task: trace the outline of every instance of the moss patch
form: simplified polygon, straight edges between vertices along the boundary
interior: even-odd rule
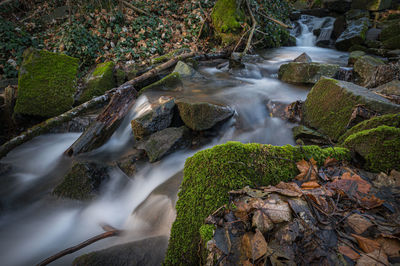
[[[313,84],[317,82],[322,76],[330,77],[334,77],[336,73],[337,73],[339,69],[339,65],[330,64],[310,63],[294,62],[290,62],[292,63],[285,64],[280,67],[278,74],[278,78],[286,82],[293,83],[309,83]]]
[[[343,146],[348,148],[358,155],[360,155],[365,161],[364,167],[368,170],[375,172],[379,172],[382,171],[387,172],[393,169],[400,170],[400,128],[391,127],[382,125],[376,128],[366,130],[352,134],[344,141]]]
[[[76,90],[75,85],[75,81],[78,69],[79,60],[66,55],[53,53],[43,50],[39,51],[31,48],[24,51],[24,59],[19,73],[18,84],[18,97],[14,111],[15,113],[40,116],[45,117],[49,117],[58,115],[68,110],[72,107],[74,94]]]
[[[295,147],[288,145],[280,147],[260,144],[244,144],[237,142],[228,142],[228,143],[216,146],[211,149],[204,150],[187,159],[184,170],[184,177],[179,194],[179,199],[176,205],[177,217],[173,225],[168,249],[165,261],[165,265],[197,265],[200,259],[197,252],[200,239],[199,229],[208,215],[224,204],[228,203],[229,196],[227,192],[233,189],[238,189],[248,185],[253,187],[278,183],[282,180],[286,181],[292,179],[298,172],[295,163],[301,159],[313,157],[320,164],[329,156],[342,160],[349,158],[350,154],[348,150],[343,148],[327,149],[322,149],[316,146]],[[288,159],[293,161],[282,160],[281,158]]]
[[[202,241],[206,244],[207,242],[213,238],[215,227],[216,226],[208,224],[204,224],[200,227],[199,232]]]
[[[150,90],[166,88],[174,88],[178,85],[180,85],[182,81],[181,80],[179,73],[175,72],[172,73],[166,76],[162,79],[149,85],[145,87],[139,91],[139,95],[146,91]]]

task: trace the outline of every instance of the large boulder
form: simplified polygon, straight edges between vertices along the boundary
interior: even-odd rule
[[[348,149],[338,148],[333,148],[322,149],[316,146],[293,147],[289,145],[283,146],[276,146],[253,143],[248,145],[237,142],[229,142],[197,153],[186,160],[183,180],[176,205],[177,216],[171,230],[171,234],[165,261],[165,265],[200,265],[201,253],[198,252],[199,248],[204,243],[200,243],[200,228],[204,223],[205,218],[221,206],[229,203],[229,191],[248,186],[264,186],[277,184],[281,181],[290,180],[299,173],[294,162],[304,159],[314,158],[320,166],[327,157],[334,157],[339,160],[349,159],[350,155]]]
[[[355,62],[360,58],[365,55],[367,54],[363,51],[353,51],[349,54],[348,65],[350,66],[354,65]]]
[[[354,66],[354,71],[357,75],[358,79],[358,84],[362,86],[369,86],[370,83],[372,78],[375,78],[374,75],[376,71],[379,66],[385,65],[385,64],[381,59],[367,55],[365,55],[360,57],[355,61]]]
[[[114,246],[101,250],[92,252],[78,257],[73,261],[72,265],[77,266],[85,266],[89,265],[96,266],[125,265],[123,266],[156,265],[161,265],[163,260],[168,243],[168,237],[164,236],[157,236]]]
[[[362,131],[351,135],[344,140],[343,146],[349,148],[354,154],[357,159],[363,163],[366,169],[375,172],[382,172],[380,171],[388,172],[393,169],[400,170],[400,128],[397,128],[383,125],[375,128]]]
[[[178,61],[173,72],[179,73],[180,77],[185,78],[202,78],[203,76],[197,71],[193,68],[187,64],[181,61]]]
[[[380,86],[376,88],[372,89],[372,91],[382,94],[387,95],[392,95],[400,97],[400,81],[398,80],[394,80],[392,81],[387,83]]]
[[[363,43],[366,37],[366,34],[368,30],[368,25],[369,23],[368,18],[361,18],[356,20],[350,21],[347,23],[347,27],[343,33],[339,36],[335,43],[335,47],[339,50],[348,51],[350,47],[354,45],[358,45]]]
[[[189,134],[190,134],[189,130],[184,126],[177,128],[173,127],[162,130],[151,135],[148,140],[138,145],[138,149],[144,149],[148,157],[150,162],[154,162],[160,160],[164,156],[176,150],[188,147],[191,143]]]
[[[390,0],[353,0],[352,3],[352,8],[357,9],[362,9],[372,11],[378,11],[386,9],[390,7],[392,1]]]
[[[175,72],[173,72],[159,80],[151,84],[146,86],[139,91],[139,94],[141,94],[149,91],[158,90],[179,91],[181,89],[182,85],[182,81],[179,73]]]
[[[93,198],[98,195],[99,190],[102,183],[110,178],[109,174],[110,167],[105,165],[93,162],[75,162],[69,172],[65,175],[61,183],[54,188],[53,194],[60,197],[64,197],[79,200],[89,200]]]
[[[281,65],[278,74],[279,79],[286,82],[291,83],[296,83],[313,84],[317,82],[322,76],[331,77],[335,77],[339,69],[339,65],[332,64],[310,63],[305,63],[289,62],[291,63]]]
[[[385,41],[397,36],[400,35],[400,21],[394,23],[387,25],[389,26],[384,27],[380,33],[379,38],[381,41]]]
[[[186,126],[193,130],[197,131],[201,131],[205,130],[210,129],[216,125],[220,122],[224,121],[234,115],[234,111],[231,107],[221,105],[213,104],[205,102],[198,102],[191,99],[186,98],[182,99],[176,100],[176,104],[178,108],[180,116]]]
[[[396,36],[391,38],[384,41],[383,42],[383,47],[387,49],[400,49],[400,35],[398,35]]]
[[[131,121],[131,124],[135,139],[139,140],[153,133],[164,129],[170,126],[171,124],[174,113],[175,102],[174,98],[168,97],[160,97],[157,103],[153,103],[150,110],[146,111],[145,113]]]
[[[85,78],[85,87],[79,99],[79,102],[85,102],[89,100],[95,96],[99,96],[103,94],[108,90],[114,88],[116,84],[114,76],[114,69],[115,65],[114,62],[108,62],[102,63],[97,65]]]
[[[21,114],[48,117],[56,116],[70,109],[74,100],[73,98],[76,91],[75,85],[76,77],[79,65],[79,60],[63,54],[52,53],[44,50],[40,51],[29,47],[24,53],[24,58],[19,72],[18,85],[18,98],[14,110],[15,114]]]
[[[305,52],[303,53],[293,60],[293,62],[307,63],[311,63],[312,61],[311,57],[306,53]]]
[[[363,87],[348,82],[325,78],[321,78],[319,82],[314,86],[308,95],[304,105],[304,122],[309,126],[316,129],[336,141],[341,135],[345,133],[354,109],[357,105],[361,105],[365,108],[379,114],[395,113],[400,112],[400,105],[395,104]]]

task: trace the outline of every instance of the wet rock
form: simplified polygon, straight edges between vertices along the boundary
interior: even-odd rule
[[[339,36],[335,43],[335,47],[339,50],[348,51],[350,47],[356,44],[361,44],[364,42],[369,22],[367,18],[362,18],[360,19],[351,21],[347,23],[347,27],[343,33]]]
[[[179,61],[176,65],[174,70],[173,72],[179,73],[180,77],[183,78],[202,78],[203,76],[193,68],[187,64],[181,61]]]
[[[358,84],[362,86],[367,86],[370,82],[371,77],[373,77],[378,67],[385,64],[383,61],[375,57],[364,55],[357,59],[355,63],[354,64],[354,70],[358,77]]]
[[[0,163],[0,176],[4,175],[8,173],[12,170],[12,166],[8,164]]]
[[[77,266],[92,265],[100,266],[121,265],[128,266],[151,265],[161,265],[163,261],[168,242],[168,237],[164,236],[159,236],[119,245],[86,254],[76,258],[71,265]]]
[[[344,31],[346,27],[346,20],[344,16],[341,16],[335,19],[333,30],[332,33],[332,37],[333,39],[337,39]]]
[[[188,147],[190,143],[189,129],[184,126],[177,128],[171,127],[157,132],[151,135],[148,140],[138,145],[138,149],[144,149],[148,157],[150,162],[154,162],[160,160],[164,156],[178,149],[182,149]]]
[[[355,9],[362,9],[372,11],[378,11],[386,9],[390,7],[392,1],[390,0],[354,0],[352,1],[352,5],[351,7]]]
[[[88,128],[90,124],[96,120],[97,114],[92,114],[94,115],[88,115],[84,116],[76,117],[71,120],[60,125],[50,130],[49,133],[62,133],[79,132],[83,132]]]
[[[158,100],[158,102],[152,104],[151,109],[139,117],[131,121],[131,124],[135,139],[139,140],[153,133],[164,129],[170,126],[174,114],[175,98],[162,96]]]
[[[327,137],[320,133],[315,130],[309,128],[305,126],[299,125],[301,126],[297,126],[292,129],[293,133],[293,136],[295,140],[301,139],[305,145],[323,145],[330,144],[329,140]]]
[[[338,65],[329,64],[313,63],[300,63],[292,62],[287,64],[283,64],[280,68],[278,74],[279,79],[286,82],[291,83],[298,83],[313,84],[317,82],[322,76],[330,77],[334,77],[339,69]]]
[[[366,108],[376,113],[383,114],[395,113],[400,111],[400,105],[397,105],[365,88],[348,82],[325,78],[321,78],[319,82],[314,86],[308,95],[304,105],[304,120],[307,125],[330,137],[334,141],[338,139],[342,134],[346,132],[348,123],[352,115],[355,106],[362,105]]]
[[[29,47],[24,53],[24,58],[19,72],[18,91],[18,98],[15,105],[14,112],[18,114],[33,115],[44,117],[49,117],[58,115],[65,112],[71,108],[74,100],[75,88],[75,83],[79,60],[63,54],[52,53],[44,50],[39,51]]]
[[[84,79],[85,84],[83,91],[78,100],[78,102],[82,103],[87,101],[96,96],[102,95],[108,90],[114,88],[116,84],[114,76],[114,68],[115,64],[112,62],[102,63],[97,65]]]
[[[289,15],[289,19],[292,21],[295,21],[300,19],[301,15],[302,14],[298,11],[294,11]]]
[[[121,170],[128,176],[130,177],[134,175],[136,171],[136,162],[144,158],[144,154],[143,150],[134,150],[133,153],[130,154],[122,158],[116,162],[116,163]]]
[[[70,171],[64,176],[62,182],[56,186],[53,192],[56,196],[69,198],[79,200],[88,200],[92,199],[97,196],[101,185],[104,181],[107,181],[110,177],[108,173],[111,168],[102,164],[97,163],[93,162],[75,162],[72,167]]]
[[[375,55],[381,57],[386,57],[389,50],[388,49],[380,48],[369,48],[368,50],[367,48],[367,53],[373,55]],[[386,60],[385,58],[384,60]]]
[[[311,57],[306,53],[305,52],[303,53],[299,56],[292,61],[294,62],[307,63],[311,63],[312,61]]]
[[[340,68],[335,78],[339,80],[347,81],[349,82],[353,82],[354,76],[354,71],[352,67],[340,67]]]
[[[324,8],[314,8],[312,9],[307,9],[301,10],[301,13],[305,15],[308,15],[318,17],[320,18],[327,17],[330,15],[330,11],[328,9]]]
[[[386,41],[390,39],[399,35],[400,35],[400,21],[397,23],[389,24],[388,26],[384,27],[380,33],[379,38],[382,41]]]
[[[360,58],[365,55],[367,54],[363,51],[354,51],[352,52],[351,52],[349,56],[348,63],[349,66],[354,65],[355,62]]]
[[[351,8],[351,1],[347,0],[323,0],[322,2],[324,7],[332,11],[340,13],[344,13]]]
[[[367,47],[368,48],[379,48],[383,45],[382,44],[380,41],[374,40],[367,40],[366,39],[365,44]]]
[[[345,13],[345,17],[347,21],[358,20],[356,19],[365,18],[369,18],[369,12],[367,10],[357,9],[351,9]]]
[[[400,81],[398,80],[394,80],[392,81],[387,83],[376,88],[372,89],[372,91],[376,92],[381,94],[390,95],[400,96]]]
[[[358,161],[361,162],[366,169],[373,172],[378,172],[382,171],[386,172],[394,169],[399,171],[400,169],[400,146],[400,128],[385,126],[379,126],[372,129],[362,131],[351,135],[344,140],[343,145],[351,150]]]
[[[369,41],[374,41],[378,40],[378,39],[380,35],[382,30],[377,28],[371,28],[367,31],[366,36],[366,40]]]
[[[156,90],[167,90],[178,91],[181,89],[182,85],[182,81],[180,75],[176,72],[172,72],[172,73],[157,81],[141,89],[139,93],[141,94],[147,91]]]
[[[393,37],[384,41],[383,42],[383,47],[387,49],[400,49],[400,37],[399,35],[394,37]]]
[[[197,102],[191,99],[182,99],[176,100],[176,104],[178,108],[180,116],[186,126],[193,130],[197,131],[201,131],[205,130],[210,129],[219,123],[226,120],[234,115],[234,110],[227,106],[213,104],[205,102]]]

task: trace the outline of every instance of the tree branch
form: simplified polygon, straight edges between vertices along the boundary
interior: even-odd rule
[[[129,8],[133,10],[138,13],[149,16],[151,16],[151,14],[143,10],[138,8],[131,4],[125,1],[122,1],[123,3],[124,4]]]

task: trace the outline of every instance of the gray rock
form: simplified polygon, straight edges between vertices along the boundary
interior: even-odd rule
[[[70,121],[64,123],[50,130],[49,133],[64,133],[79,132],[83,132],[88,128],[90,124],[96,120],[97,115],[95,114],[93,115],[89,115],[77,117],[74,118]]]
[[[348,61],[348,62],[349,67],[350,65],[354,65],[355,62],[360,58],[365,55],[367,54],[363,51],[354,51],[350,53]]]
[[[358,20],[356,19],[365,18],[363,17],[369,18],[369,12],[367,10],[357,9],[351,9],[345,13],[345,17],[347,21]]]
[[[346,27],[346,20],[344,16],[339,16],[341,17],[337,17],[334,23],[333,31],[332,34],[332,38],[337,39],[344,31]]]
[[[281,65],[278,74],[279,79],[286,82],[291,83],[296,83],[313,84],[317,82],[322,76],[331,77],[335,77],[335,76],[339,69],[339,65],[330,64],[312,63],[302,63],[293,62]]]
[[[350,47],[354,45],[361,44],[364,42],[368,28],[369,21],[368,18],[359,18],[361,19],[351,21],[349,22],[348,23],[346,30],[342,33],[336,41],[335,46],[338,50],[342,50],[345,51],[349,50]]]
[[[151,109],[139,117],[131,121],[131,124],[134,135],[137,140],[143,139],[144,137],[149,135],[153,133],[164,129],[170,126],[174,114],[175,98],[163,96],[159,98],[158,102],[152,104]]]
[[[323,145],[330,144],[329,140],[327,137],[320,133],[315,130],[314,130],[302,125],[298,126],[297,126],[292,129],[293,135],[295,140],[301,139],[305,145]]]
[[[378,40],[378,38],[380,35],[382,30],[377,28],[371,28],[367,31],[366,36],[366,40]]]
[[[376,88],[372,89],[372,91],[380,93],[380,94],[391,95],[399,96],[400,98],[400,81],[398,80],[394,80],[390,82],[382,85]]]
[[[148,140],[138,144],[138,149],[144,149],[148,157],[150,162],[154,162],[160,160],[164,156],[178,149],[182,149],[187,147],[190,145],[189,130],[184,126],[177,128],[173,127],[162,130],[151,135]]]
[[[136,171],[136,162],[143,158],[144,157],[144,153],[143,150],[134,150],[133,153],[130,154],[122,158],[116,162],[116,163],[121,170],[128,176],[130,177],[134,175]]]
[[[179,61],[176,65],[174,70],[172,71],[179,73],[180,77],[183,78],[202,78],[203,76],[193,68],[187,64],[181,61]]]
[[[218,105],[205,102],[197,102],[193,100],[184,98],[186,99],[180,99],[176,101],[178,108],[180,116],[185,125],[191,129],[196,131],[200,131],[210,129],[218,123],[226,120],[234,115],[234,110],[227,106]]]
[[[354,64],[354,70],[357,75],[359,79],[357,83],[362,86],[368,86],[370,82],[370,80],[374,75],[377,68],[378,67],[385,64],[383,61],[375,57],[364,55],[357,59],[355,63]]]
[[[157,236],[129,243],[118,245],[105,249],[89,253],[81,256],[75,259],[72,264],[75,266],[82,266],[86,265],[97,266],[109,266],[113,265],[126,266],[137,266],[142,265],[157,266],[162,264],[168,243],[168,237],[164,236]]]
[[[390,0],[354,0],[352,1],[352,5],[351,7],[355,9],[362,9],[372,11],[378,11],[386,9],[390,7],[392,1]]]
[[[312,61],[311,57],[306,53],[305,52],[303,53],[299,56],[292,61],[294,62],[309,63],[313,62]]]

